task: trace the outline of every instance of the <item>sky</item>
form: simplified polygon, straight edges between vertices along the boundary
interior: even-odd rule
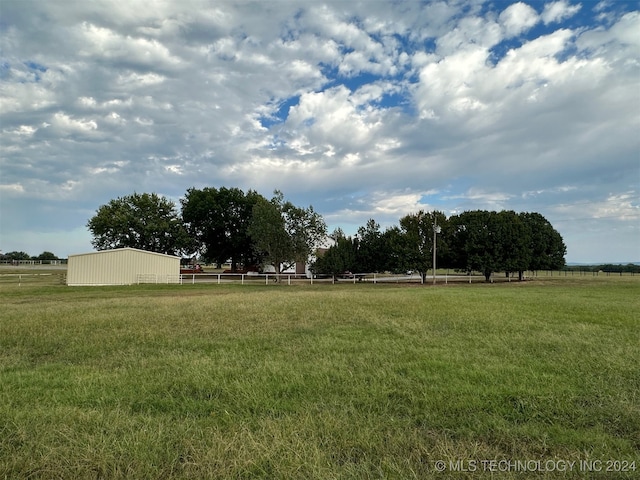
[[[189,188],[220,187],[254,189],[269,199],[276,188],[297,206],[313,206],[330,227],[352,235],[371,218],[387,229],[408,214],[439,209],[448,216],[474,209],[542,213],[562,235],[567,246],[568,263],[640,262],[640,2],[615,0],[505,1],[273,1],[1,0],[0,5],[0,251],[50,252],[62,257],[93,250],[87,223],[102,204],[135,193],[156,193],[178,203]]]

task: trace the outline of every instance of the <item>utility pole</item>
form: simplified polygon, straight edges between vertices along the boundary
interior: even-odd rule
[[[437,221],[435,215],[435,211],[434,213],[433,236],[433,283],[435,286],[436,282],[436,239],[437,233],[441,233],[441,228],[438,224],[437,226]]]

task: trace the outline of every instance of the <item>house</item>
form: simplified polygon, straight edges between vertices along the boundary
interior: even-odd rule
[[[309,258],[307,262],[297,262],[287,269],[281,271],[282,274],[301,275],[305,275],[307,279],[313,277],[310,268],[318,257],[328,250],[331,246],[335,245],[335,240],[328,236],[327,235]],[[268,273],[275,273],[275,267],[272,265],[265,265],[263,268],[263,272]]]

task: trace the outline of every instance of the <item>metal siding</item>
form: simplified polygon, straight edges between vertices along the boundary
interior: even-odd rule
[[[68,285],[123,285],[136,283],[139,274],[154,275],[157,280],[165,283],[179,276],[180,258],[172,256],[128,248],[102,251],[69,256],[68,263],[67,281]]]

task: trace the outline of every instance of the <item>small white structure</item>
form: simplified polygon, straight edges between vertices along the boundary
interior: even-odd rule
[[[283,274],[287,274],[304,275],[308,278],[312,278],[313,275],[309,267],[316,261],[318,257],[322,255],[332,246],[336,244],[335,240],[328,236],[325,237],[315,249],[313,253],[309,257],[308,261],[305,263],[301,263],[297,262],[280,272]],[[268,273],[275,273],[275,267],[272,265],[263,265],[263,272]],[[282,264],[281,268],[285,266]]]
[[[180,269],[180,257],[168,255],[131,248],[122,248],[72,255],[68,256],[67,277],[67,285],[74,286],[123,285],[142,283],[179,283]]]

